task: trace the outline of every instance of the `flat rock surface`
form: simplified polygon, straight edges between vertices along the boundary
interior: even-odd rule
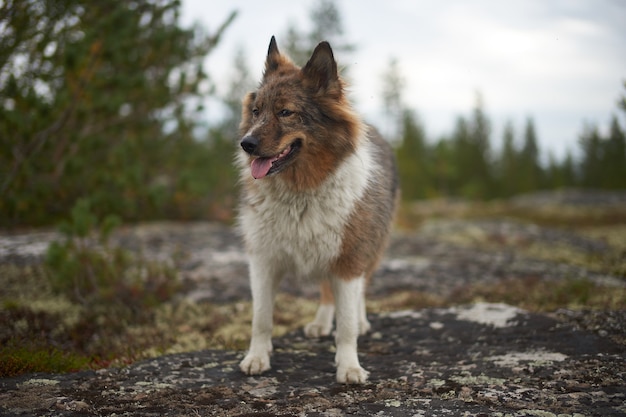
[[[205,351],[163,356],[122,368],[63,375],[37,375],[0,381],[0,401],[4,415],[72,416],[87,415],[196,416],[340,416],[344,415],[419,416],[626,416],[626,365],[624,347],[608,339],[544,315],[532,314],[504,304],[479,303],[472,306],[398,312],[372,317],[373,333],[360,339],[361,362],[371,373],[370,381],[363,386],[347,386],[334,383],[333,339],[307,340],[297,331],[275,340],[272,369],[262,376],[248,377],[239,372],[237,365],[243,352]]]

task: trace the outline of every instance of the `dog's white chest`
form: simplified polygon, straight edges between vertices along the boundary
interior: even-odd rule
[[[240,222],[251,254],[264,258],[268,262],[278,265],[287,272],[292,272],[299,276],[308,277],[326,273],[330,264],[340,253],[346,223],[367,187],[372,167],[369,143],[365,142],[355,154],[346,159],[333,175],[317,189],[299,193],[294,193],[279,187],[259,187],[257,194],[248,196],[248,203],[242,207]]]

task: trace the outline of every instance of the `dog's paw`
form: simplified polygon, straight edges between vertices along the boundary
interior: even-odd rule
[[[362,384],[366,382],[370,373],[358,365],[357,367],[347,367],[349,368],[338,367],[336,376],[338,383],[353,384]]]
[[[248,375],[257,375],[262,373],[270,369],[270,362],[269,355],[256,355],[248,353],[245,357],[240,364],[241,371]]]
[[[330,335],[332,328],[332,322],[330,325],[317,323],[318,322],[314,321],[304,326],[304,332],[306,337],[313,338],[318,338]]]
[[[333,329],[334,307],[332,304],[320,304],[316,313],[314,320],[306,325],[304,328],[305,335],[310,338],[317,338],[330,335]]]

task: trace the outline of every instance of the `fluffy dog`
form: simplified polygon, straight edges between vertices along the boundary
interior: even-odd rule
[[[321,303],[313,322],[305,326],[305,334],[313,338],[330,334],[336,317],[336,380],[341,383],[365,383],[369,373],[361,367],[357,353],[357,337],[369,330],[365,307],[365,284],[373,273],[386,247],[398,193],[396,168],[392,150],[374,129],[364,124],[351,107],[330,46],[327,42],[320,43],[304,67],[298,67],[279,51],[274,37],[271,38],[263,76],[257,91],[248,93],[243,101],[240,146],[237,161],[242,173],[243,193],[239,214],[239,225],[248,253],[253,306],[252,336],[249,351],[239,366],[245,374],[256,375],[270,369],[271,340],[274,299],[281,278],[288,273],[321,283]]]

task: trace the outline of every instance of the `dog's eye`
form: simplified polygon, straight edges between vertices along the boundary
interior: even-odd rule
[[[294,112],[290,110],[286,109],[282,109],[278,114],[279,117],[286,117],[291,116]]]
[[[259,109],[257,108],[253,108],[252,110],[252,114],[255,118],[256,117],[259,115]]]

